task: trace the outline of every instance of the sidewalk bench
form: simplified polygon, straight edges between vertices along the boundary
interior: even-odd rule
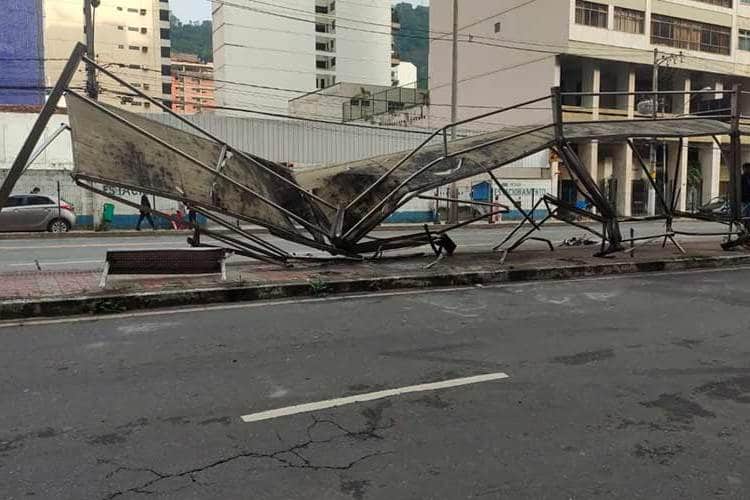
[[[221,274],[222,280],[226,280],[226,270],[225,263],[227,256],[227,251],[222,248],[182,248],[180,249],[112,250],[107,251],[105,264],[99,286],[105,288],[108,275],[152,275],[205,274]]]

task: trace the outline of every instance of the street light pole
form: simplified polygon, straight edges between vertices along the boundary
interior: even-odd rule
[[[90,59],[95,60],[95,46],[94,41],[95,37],[94,18],[94,9],[99,6],[101,0],[84,0],[84,29],[86,40],[86,49],[87,55]],[[86,68],[87,77],[86,90],[89,97],[95,101],[98,97],[98,89],[96,81],[96,68],[88,62]]]
[[[452,59],[451,102],[451,122],[454,123],[458,120],[457,106],[458,98],[458,70],[457,66],[458,62],[458,0],[453,0]],[[458,201],[449,201],[448,221],[451,225],[458,223]],[[450,184],[449,192],[449,199],[458,200],[458,190],[456,182]],[[451,127],[451,140],[455,142],[456,136],[456,127]]]

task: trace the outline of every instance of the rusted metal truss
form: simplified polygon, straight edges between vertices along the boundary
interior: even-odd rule
[[[80,186],[109,197],[98,185],[117,186],[183,202],[232,234],[203,230],[209,236],[243,255],[269,262],[286,263],[296,256],[229,222],[229,218],[266,227],[272,235],[346,259],[360,259],[394,249],[429,245],[438,255],[456,248],[447,233],[473,221],[509,211],[507,206],[494,205],[478,218],[434,231],[425,226],[424,231],[388,238],[373,238],[370,233],[397,209],[416,197],[438,199],[425,194],[439,187],[480,174],[488,174],[522,217],[521,222],[496,249],[508,253],[529,240],[550,219],[564,220],[601,238],[600,255],[626,250],[623,243],[635,241],[622,238],[616,209],[576,153],[573,144],[594,140],[629,143],[641,168],[649,170],[633,144],[633,139],[679,139],[694,137],[730,137],[726,162],[732,173],[731,213],[727,220],[729,247],[747,239],[747,223],[742,214],[740,184],[740,137],[750,134],[741,124],[739,87],[721,92],[732,97],[731,113],[670,118],[563,122],[562,99],[565,95],[585,96],[607,94],[563,93],[555,87],[549,95],[448,125],[432,133],[414,150],[342,164],[298,171],[237,149],[178,114],[86,56],[84,47],[78,44],[0,190],[0,208],[23,171],[62,95],[66,97],[75,164],[72,176]],[[591,209],[581,209],[546,194],[529,212],[510,196],[492,171],[535,153],[550,149],[556,152]],[[81,61],[93,66],[100,72],[185,124],[189,131],[180,130],[121,109],[101,104],[71,89],[70,80]],[[454,127],[544,102],[552,109],[551,123],[504,128],[497,131],[448,142],[448,132]],[[673,217],[693,215],[676,212],[678,177],[671,178],[671,188],[663,192],[647,174],[656,192],[666,225],[665,233],[653,237],[674,241]],[[570,220],[570,213],[601,223],[601,232]],[[548,216],[535,222],[534,209],[544,206]],[[662,93],[699,94],[706,91]],[[199,233],[190,240],[199,246]]]

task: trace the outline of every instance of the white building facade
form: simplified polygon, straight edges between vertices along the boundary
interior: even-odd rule
[[[285,0],[272,6],[265,4],[257,6],[217,3],[213,10],[214,35],[213,40],[217,105],[221,107],[232,107],[286,114],[288,101],[302,93],[330,87],[340,82],[376,85],[390,85],[391,49],[391,7],[389,0]]]
[[[459,84],[458,91],[461,119],[477,114],[476,106],[502,107],[549,94],[551,87],[560,86],[564,92],[651,91],[655,48],[660,56],[676,56],[660,69],[659,90],[723,90],[738,84],[750,89],[750,1],[744,0],[540,0],[525,4],[507,0],[495,2],[464,2],[460,4]],[[726,192],[729,175],[718,146],[709,138],[686,141],[680,156],[677,141],[658,144],[655,173],[658,182],[666,169],[673,178],[676,168],[680,178],[678,209],[690,209]],[[648,186],[647,179],[626,144],[600,144],[595,142],[576,145],[579,156],[623,216],[653,214],[653,193]],[[580,120],[633,118],[639,113],[636,96],[568,97],[564,99],[564,120]],[[430,42],[430,85],[432,102],[450,102],[451,43],[449,38]],[[692,98],[676,95],[660,102],[659,116],[673,116],[727,107],[721,93]],[[482,127],[551,122],[549,107],[542,105],[493,116],[481,123]],[[452,0],[432,0],[430,28],[433,32],[450,32],[452,25]],[[571,181],[561,172],[557,181],[561,197],[576,201]],[[434,116],[448,120],[445,109],[435,109]],[[742,155],[750,161],[750,151],[746,147]],[[648,160],[648,144],[643,143],[644,155]]]

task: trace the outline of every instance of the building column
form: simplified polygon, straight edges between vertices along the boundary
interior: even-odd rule
[[[578,154],[579,158],[589,174],[596,183],[599,184],[599,166],[598,157],[599,145],[597,141],[591,141],[591,142],[579,144],[578,149]]]
[[[619,71],[617,75],[617,90],[632,93],[629,95],[623,95],[617,96],[617,105],[618,109],[627,111],[627,115],[629,119],[634,118],[635,108],[635,102],[636,96],[632,94],[636,89],[636,74],[634,69],[629,66],[627,66],[624,71]]]
[[[678,200],[676,206],[676,210],[684,211],[686,206],[687,184],[688,154],[688,144],[686,139],[683,143],[679,166],[676,163],[679,152],[679,142],[670,142],[668,146],[667,165],[670,183],[667,187],[671,196],[672,183],[677,175],[678,180],[676,196]]]
[[[582,72],[582,92],[599,93],[601,90],[601,73],[599,64],[594,61],[587,61],[583,63]],[[593,119],[596,120],[599,118],[600,96],[596,95],[594,96],[584,96],[582,99],[582,107],[591,109]]]
[[[598,172],[598,141],[592,141],[588,143],[579,144],[578,151],[578,155],[581,161],[593,179],[597,184],[599,179]],[[582,72],[582,92],[599,93],[601,88],[601,74],[599,62],[588,60],[583,63]],[[598,120],[600,113],[600,97],[596,95],[594,96],[584,96],[582,99],[582,107],[590,109],[593,120]]]
[[[627,144],[615,145],[614,158],[614,174],[617,181],[617,211],[619,216],[627,217],[631,216],[632,196],[633,170],[633,156],[632,152]]]
[[[702,175],[702,204],[708,203],[708,202],[719,195],[721,156],[721,152],[716,144],[712,143],[705,147],[701,148],[699,156],[701,165]]]

